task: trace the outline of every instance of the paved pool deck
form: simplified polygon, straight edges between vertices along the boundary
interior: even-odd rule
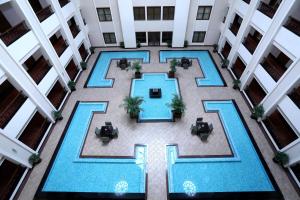
[[[193,66],[187,70],[180,68],[177,69],[176,76],[179,80],[179,86],[181,90],[181,95],[187,106],[186,112],[183,118],[175,123],[168,122],[160,123],[137,123],[133,120],[130,120],[123,108],[119,106],[125,96],[129,94],[131,81],[134,71],[126,71],[116,67],[116,60],[112,61],[106,78],[115,78],[113,88],[83,88],[91,71],[100,49],[96,49],[96,51],[89,60],[87,70],[83,71],[78,80],[76,86],[77,90],[70,95],[62,111],[64,118],[63,120],[55,124],[45,145],[41,153],[43,161],[33,169],[25,185],[18,198],[21,200],[31,200],[34,196],[61,136],[77,101],[109,101],[109,103],[106,114],[94,114],[84,145],[82,154],[92,156],[132,156],[134,153],[134,144],[146,144],[148,148],[148,200],[167,200],[166,173],[166,144],[178,144],[180,155],[227,155],[231,154],[226,138],[219,119],[217,113],[205,113],[201,100],[213,100],[234,99],[236,102],[263,156],[285,198],[291,200],[300,199],[298,195],[285,172],[272,161],[273,153],[272,147],[256,122],[249,117],[251,112],[240,92],[232,89],[232,78],[228,70],[221,69],[219,64],[221,60],[219,55],[212,53],[212,49],[207,47],[191,47],[177,50],[205,50],[209,49],[228,87],[197,87],[195,77],[199,77],[203,76],[197,62],[193,62]],[[170,50],[169,48],[159,47],[145,47],[138,50],[150,50],[150,63],[143,64],[142,72],[167,72],[169,69],[169,64],[165,63],[159,63],[159,50]],[[102,145],[101,141],[95,137],[94,130],[96,126],[101,126],[106,121],[111,121],[113,125],[118,127],[119,131],[119,138],[111,141],[108,145]],[[212,122],[214,126],[214,130],[207,142],[203,142],[196,136],[190,135],[190,125],[195,122],[197,117],[203,117],[204,121]],[[100,50],[109,51],[121,51],[125,49],[117,48],[107,48]]]

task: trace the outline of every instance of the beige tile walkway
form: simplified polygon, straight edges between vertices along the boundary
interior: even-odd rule
[[[177,72],[182,96],[187,105],[187,111],[184,117],[176,123],[136,123],[128,118],[123,108],[119,107],[124,97],[129,94],[130,82],[134,72],[122,71],[116,67],[115,61],[112,62],[107,77],[116,79],[113,88],[83,88],[97,55],[93,54],[89,61],[89,69],[83,72],[77,83],[77,89],[70,97],[63,110],[64,120],[56,124],[41,154],[43,162],[35,167],[20,195],[19,199],[23,200],[32,199],[45,171],[73,108],[74,108],[76,101],[109,101],[109,105],[107,110],[107,114],[95,114],[92,121],[83,150],[83,155],[133,155],[134,148],[134,144],[148,144],[148,200],[167,200],[165,179],[166,167],[165,151],[166,144],[175,143],[179,145],[180,154],[189,155],[217,155],[222,154],[226,155],[230,154],[230,150],[218,117],[216,113],[205,113],[201,101],[205,99],[211,100],[224,99],[235,99],[262,153],[286,199],[299,199],[299,197],[281,168],[275,165],[271,160],[273,153],[271,148],[256,122],[249,118],[250,111],[240,93],[231,88],[232,79],[227,70],[220,69],[221,72],[229,87],[196,87],[195,78],[203,75],[196,61],[193,67],[187,70],[179,68]],[[189,129],[191,125],[199,115],[206,121],[214,123],[214,131],[205,144],[198,138],[190,134]],[[95,137],[94,130],[96,126],[101,126],[105,121],[112,121],[113,125],[118,127],[119,131],[119,138],[110,142],[108,145],[103,146],[99,140]],[[151,55],[150,64],[143,64],[142,72],[167,72],[169,69],[168,64],[159,64],[159,49],[167,49],[165,48],[152,48],[141,48],[151,51]],[[213,56],[217,63],[221,63],[218,55],[214,54]],[[121,50],[119,49],[109,48],[104,50]],[[204,49],[198,47],[188,49]]]

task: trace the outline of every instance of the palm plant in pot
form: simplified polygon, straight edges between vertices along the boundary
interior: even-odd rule
[[[259,106],[255,106],[252,112],[251,117],[253,119],[260,120],[264,113],[264,109],[262,105],[257,105]]]
[[[32,154],[28,159],[28,161],[33,167],[37,164],[41,162],[41,158],[40,158],[39,154]]]
[[[168,73],[168,77],[170,78],[174,78],[175,77],[176,67],[176,66],[178,63],[176,59],[172,59],[170,63],[170,71]]]
[[[63,119],[61,112],[62,111],[52,111],[52,114],[55,121],[59,121]]]
[[[133,118],[138,118],[140,111],[144,110],[141,107],[140,109],[140,105],[144,102],[143,97],[134,97],[126,96],[123,100],[123,104],[121,105],[126,111],[130,116],[130,118],[135,119]]]
[[[69,87],[71,91],[75,91],[76,89],[76,83],[75,82],[70,80],[68,83],[68,87]]]
[[[240,83],[242,82],[238,79],[237,79],[233,81],[233,89],[239,89],[240,87]]]
[[[218,44],[214,44],[213,47],[213,52],[216,53],[218,49]]]
[[[174,120],[176,118],[181,118],[184,113],[186,108],[185,104],[181,98],[176,94],[173,98],[170,104],[168,104],[166,105],[172,109],[173,116]]]
[[[127,69],[127,70],[132,69],[130,70],[135,70],[135,78],[141,78],[142,75],[140,71],[141,71],[142,66],[141,66],[139,61],[135,61],[137,62],[133,62],[133,64],[128,68]]]
[[[285,166],[289,161],[289,157],[286,153],[282,152],[278,152],[280,151],[276,152],[276,153],[273,158],[273,161],[278,164],[282,166]]]
[[[80,63],[82,70],[86,70],[87,66],[87,63],[83,61],[80,62]]]
[[[221,64],[223,65],[220,67],[224,68],[227,68],[229,63],[229,60],[227,59],[222,59]]]

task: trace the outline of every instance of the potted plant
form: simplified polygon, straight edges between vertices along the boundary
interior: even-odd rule
[[[184,47],[186,48],[188,45],[188,41],[186,39],[184,42]]]
[[[242,82],[238,79],[237,79],[233,81],[233,89],[239,89],[240,87],[240,83]]]
[[[251,117],[253,119],[255,119],[259,121],[263,115],[264,113],[264,109],[262,105],[257,105],[259,106],[255,106],[252,112]]]
[[[140,48],[141,46],[141,45],[140,41],[137,41],[137,48]]]
[[[167,106],[169,106],[172,110],[174,120],[176,118],[181,118],[184,113],[186,108],[185,104],[181,98],[177,95],[174,95],[174,96],[170,104],[167,104]]]
[[[91,46],[89,49],[90,49],[91,54],[94,54],[95,50],[94,52],[95,49],[96,48]]]
[[[34,168],[35,165],[41,162],[41,158],[40,158],[39,154],[34,154],[36,153],[32,154],[28,159],[28,161]]]
[[[61,111],[52,111],[52,114],[55,120],[55,121],[59,121],[63,119],[62,114],[61,116]]]
[[[221,64],[222,64],[222,68],[227,68],[229,63],[229,60],[227,59],[222,59]]]
[[[83,61],[80,62],[80,63],[82,70],[86,70],[87,68],[87,63]]]
[[[75,91],[76,89],[76,83],[73,81],[71,79],[68,83],[68,87],[69,87],[71,91]]]
[[[178,63],[176,59],[172,59],[170,63],[170,71],[168,73],[168,77],[170,78],[174,78],[175,77],[176,67]]]
[[[141,66],[139,61],[135,61],[137,62],[133,62],[131,66],[128,68],[127,67],[127,71],[129,69],[135,70],[135,78],[138,79],[136,78],[141,78],[142,75],[140,71],[141,71],[142,66]]]
[[[120,42],[120,46],[121,48],[125,48],[125,46],[124,42]]]
[[[130,116],[131,119],[138,118],[140,111],[142,111],[142,108],[140,108],[140,105],[144,102],[143,97],[134,97],[126,96],[123,100],[123,104],[120,106],[123,106],[126,111]]]
[[[167,47],[171,48],[172,46],[172,42],[173,41],[169,40],[167,42]]]
[[[215,54],[218,50],[218,44],[214,44],[213,47],[213,51]]]
[[[278,152],[280,151],[276,152],[273,158],[273,161],[278,164],[282,166],[285,166],[289,161],[289,157],[286,153],[282,152]]]

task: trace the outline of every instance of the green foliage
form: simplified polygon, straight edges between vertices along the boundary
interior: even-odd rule
[[[129,69],[137,71],[135,72],[140,72],[142,68],[142,67],[139,61],[136,61],[132,63],[132,64],[128,69],[127,67],[127,71]]]
[[[185,104],[181,98],[176,94],[176,96],[175,94],[170,104],[167,104],[167,106],[171,108],[175,113],[181,113],[183,114],[185,112],[186,108]]]
[[[227,59],[222,59],[221,64],[222,64],[222,68],[227,68],[228,64],[229,64],[229,60]]]
[[[286,165],[289,161],[289,157],[286,153],[282,152],[277,152],[274,157],[273,160],[276,164],[277,163],[282,166]]]
[[[82,70],[86,70],[87,66],[87,63],[83,61],[80,62],[80,63]]]
[[[186,39],[184,42],[184,47],[187,47],[188,45],[188,41]]]
[[[94,54],[95,47],[91,47],[89,48],[92,55],[93,54]]]
[[[218,44],[214,44],[213,47],[213,51],[216,52],[217,52],[218,46]]]
[[[126,96],[123,100],[123,104],[120,106],[124,107],[124,108],[128,114],[130,114],[131,117],[138,117],[139,112],[142,111],[142,108],[140,108],[140,105],[144,102],[143,97],[134,97]]]
[[[169,40],[167,41],[167,45],[169,48],[172,47],[172,42],[173,41]]]
[[[76,89],[76,83],[75,82],[70,80],[68,83],[68,87],[69,87],[71,91],[75,91]]]
[[[121,48],[125,48],[124,42],[120,42],[120,46]]]
[[[137,48],[140,48],[141,46],[141,45],[140,41],[137,41]]]
[[[54,121],[61,120],[63,119],[61,112],[62,111],[52,111],[53,118],[56,120]]]
[[[263,106],[259,105],[257,106],[255,106],[252,113],[251,117],[254,119],[258,119],[262,117],[264,113],[264,109]]]
[[[29,157],[28,162],[33,166],[34,166],[39,163],[41,162],[41,158],[40,158],[39,154],[33,154]]]
[[[242,82],[238,79],[237,79],[233,81],[233,88],[235,89],[239,89],[240,87],[240,83]]]
[[[176,71],[176,66],[178,65],[178,61],[176,59],[172,59],[170,63],[170,71],[175,73]]]

